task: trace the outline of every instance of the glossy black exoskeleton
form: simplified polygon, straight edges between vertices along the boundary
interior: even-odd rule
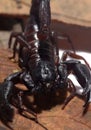
[[[17,46],[19,47],[18,50],[18,64],[21,69],[21,71],[12,74],[7,77],[0,86],[0,111],[3,107],[5,111],[12,111],[12,107],[9,101],[13,95],[13,90],[16,84],[20,83],[25,85],[27,87],[28,91],[29,92],[33,94],[37,92],[42,92],[52,91],[58,88],[63,88],[66,83],[66,88],[70,87],[72,90],[71,95],[65,100],[63,108],[64,108],[67,103],[77,94],[76,87],[73,82],[68,77],[72,72],[84,91],[80,94],[85,97],[86,97],[85,105],[83,106],[87,107],[87,106],[91,100],[91,86],[90,88],[91,82],[91,77],[90,68],[88,64],[84,58],[76,54],[71,52],[65,51],[61,59],[59,57],[59,52],[56,41],[56,37],[54,33],[51,30],[50,25],[51,21],[50,4],[50,0],[32,0],[32,4],[31,8],[30,15],[28,22],[23,33],[17,33],[13,32],[10,37],[9,42],[9,47],[11,47],[12,41],[12,40],[15,36],[15,41],[13,47],[13,54],[12,58],[15,58],[17,51]],[[23,107],[21,95],[23,91],[19,93],[19,109],[24,110],[28,110],[24,108]],[[76,59],[68,60],[67,60],[67,56],[69,56]],[[84,60],[85,64],[83,64],[78,60]],[[5,118],[10,121],[12,120],[9,118]],[[32,111],[30,112],[34,115],[35,115]]]

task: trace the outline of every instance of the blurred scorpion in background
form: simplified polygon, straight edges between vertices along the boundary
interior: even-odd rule
[[[11,98],[13,95],[13,90],[16,84],[20,83],[25,85],[26,86],[28,90],[24,91],[22,90],[18,93],[19,103],[18,108],[23,111],[28,111],[36,117],[36,115],[33,111],[29,110],[23,106],[22,98],[22,94],[28,92],[33,94],[38,93],[46,93],[49,91],[54,91],[57,89],[63,89],[64,87],[68,90],[69,86],[72,90],[70,96],[65,99],[63,107],[64,108],[69,101],[77,94],[76,87],[74,84],[68,77],[72,72],[84,91],[80,94],[85,97],[86,97],[86,100],[84,105],[85,109],[91,101],[91,75],[90,70],[91,70],[89,65],[83,57],[73,52],[69,51],[65,51],[60,59],[59,55],[59,51],[57,43],[57,35],[52,31],[50,26],[51,22],[50,0],[32,0],[32,5],[31,7],[29,19],[25,27],[25,29],[23,33],[12,32],[9,41],[9,48],[11,48],[13,38],[15,38],[15,41],[13,45],[13,56],[10,58],[15,58],[17,53],[18,55],[18,64],[21,69],[19,72],[16,72],[10,75],[1,83],[0,88],[0,111],[4,112],[5,120],[9,121],[13,121],[11,117],[7,115],[7,111],[12,112],[13,114],[13,109],[11,104],[9,102]],[[70,39],[65,35],[61,36],[63,39],[67,38],[71,45]],[[76,59],[67,60],[68,56]],[[83,64],[78,60],[82,60],[86,63],[84,64]],[[17,46],[18,48],[18,53],[17,50]]]

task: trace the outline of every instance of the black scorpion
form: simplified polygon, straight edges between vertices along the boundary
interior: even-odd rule
[[[88,64],[84,58],[72,52],[66,51],[63,54],[62,58],[60,60],[59,56],[59,52],[56,41],[56,37],[54,33],[52,32],[50,27],[51,19],[50,4],[50,0],[32,0],[32,4],[31,8],[30,15],[28,22],[23,33],[17,33],[13,32],[10,37],[9,42],[9,48],[10,48],[12,44],[12,40],[15,36],[15,41],[13,47],[13,56],[10,58],[16,58],[17,48],[18,45],[18,64],[21,69],[21,71],[14,73],[10,75],[1,83],[0,88],[0,110],[2,110],[2,108],[7,111],[12,111],[12,107],[9,101],[13,92],[14,86],[18,83],[24,84],[27,88],[29,93],[34,93],[39,92],[44,93],[48,91],[52,91],[58,88],[61,88],[66,87],[68,91],[68,87],[69,87],[73,90],[72,91],[70,95],[65,101],[63,107],[64,108],[67,103],[77,94],[76,87],[73,83],[68,77],[71,73],[73,73],[77,79],[77,80],[83,89],[82,96],[86,97],[86,99],[84,107],[86,108],[91,100],[91,86],[90,88],[91,82],[91,77],[90,68]],[[24,106],[23,108],[22,100],[21,96],[19,96],[19,109],[25,110]],[[68,55],[69,56],[76,59],[74,60],[67,60]],[[83,64],[78,60],[84,60],[85,64]],[[11,121],[11,119],[7,117],[7,120]],[[35,115],[32,111],[30,112]],[[23,91],[19,93],[20,95]]]

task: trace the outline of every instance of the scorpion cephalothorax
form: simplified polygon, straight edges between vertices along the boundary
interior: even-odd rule
[[[74,53],[68,51],[63,53],[61,60],[59,57],[59,51],[55,35],[51,30],[50,26],[51,22],[50,1],[51,0],[32,0],[32,5],[31,7],[29,19],[23,33],[12,33],[9,40],[9,47],[11,47],[13,37],[15,37],[15,41],[13,47],[13,54],[12,58],[16,58],[16,53],[18,53],[18,63],[19,67],[20,65],[21,71],[12,74],[8,76],[0,86],[0,106],[0,110],[2,110],[1,108],[4,108],[4,116],[5,114],[5,110],[12,111],[12,107],[9,101],[11,98],[11,94],[13,97],[13,91],[12,91],[17,83],[19,83],[23,84],[27,87],[28,91],[28,92],[33,94],[37,92],[43,93],[41,92],[47,93],[47,91],[55,91],[55,89],[63,89],[65,86],[68,91],[68,87],[72,89],[71,95],[65,100],[63,108],[64,108],[67,103],[77,94],[76,87],[73,83],[68,77],[72,71],[83,90],[84,91],[80,94],[85,97],[86,97],[85,105],[85,109],[91,101],[91,75],[90,70],[91,70],[88,64],[84,58]],[[18,106],[19,110],[27,110],[22,107],[22,99],[20,95],[19,97],[19,104]],[[69,60],[66,60],[68,56],[74,58],[76,59]],[[5,120],[11,121],[12,120],[8,118],[10,117],[5,117]],[[83,64],[78,60],[84,60],[85,64]],[[18,52],[17,51],[17,47],[19,44]],[[35,115],[31,110],[30,112],[34,115]],[[23,91],[22,89],[22,93],[24,93]],[[18,95],[20,94],[19,92]]]

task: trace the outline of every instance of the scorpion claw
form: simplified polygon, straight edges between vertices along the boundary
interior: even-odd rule
[[[14,111],[11,105],[4,105],[0,107],[0,114],[2,119],[8,122],[12,122],[13,121]]]
[[[84,88],[82,94],[83,95],[87,95],[88,91],[89,93],[89,88]]]
[[[1,84],[0,85],[0,114],[2,119],[8,122],[11,122],[13,118],[14,112],[12,107],[9,102],[9,100],[11,96],[13,83],[10,81],[6,80]]]
[[[86,100],[84,105],[83,106],[84,110],[83,111],[83,115],[86,113],[89,107],[89,105],[91,101],[91,92],[90,89],[86,95]]]

